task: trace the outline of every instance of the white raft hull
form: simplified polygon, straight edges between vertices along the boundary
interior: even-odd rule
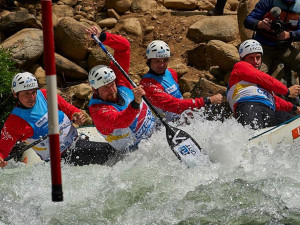
[[[298,116],[293,119],[282,124],[272,128],[268,128],[258,131],[258,134],[250,139],[248,144],[251,146],[260,144],[269,144],[272,148],[276,148],[277,145],[281,143],[288,144],[292,144],[292,143],[300,140],[300,117]]]
[[[88,136],[90,141],[99,142],[106,142],[106,141],[103,137],[97,130],[95,127],[96,126],[84,126],[77,128],[77,130],[79,135],[84,135]],[[43,162],[41,159],[32,148],[30,148],[24,152],[22,156],[21,161],[28,165],[32,165],[33,164]]]

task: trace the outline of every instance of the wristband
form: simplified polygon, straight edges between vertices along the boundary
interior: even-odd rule
[[[131,107],[135,109],[139,109],[140,108],[140,104],[136,102],[133,100],[133,102],[132,100],[130,104],[131,106]]]
[[[288,88],[288,91],[286,95],[284,96],[288,97],[290,94],[290,90]]]
[[[100,35],[99,40],[102,42],[106,40],[106,35],[105,31],[102,31]]]

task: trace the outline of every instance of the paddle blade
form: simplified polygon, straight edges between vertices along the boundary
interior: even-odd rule
[[[179,160],[183,161],[187,166],[191,166],[195,164],[196,162],[196,157],[204,157],[205,154],[203,152],[201,148],[198,144],[189,134],[184,131],[174,127],[172,127],[168,125],[167,127],[166,125],[166,134],[168,143],[172,150]]]

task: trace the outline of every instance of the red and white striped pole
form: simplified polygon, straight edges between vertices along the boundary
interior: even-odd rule
[[[57,98],[56,71],[55,63],[54,46],[54,35],[52,17],[52,0],[41,0],[42,12],[43,37],[44,45],[44,62],[46,74],[47,89],[48,107],[48,117],[50,152],[51,173],[52,181],[52,201],[63,201],[62,183],[61,168],[61,160],[59,138],[58,108]]]

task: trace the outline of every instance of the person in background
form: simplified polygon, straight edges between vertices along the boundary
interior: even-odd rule
[[[225,3],[226,5],[227,0],[217,0],[217,2],[214,9],[211,10],[207,12],[208,17],[209,16],[213,16],[222,15],[224,11]]]
[[[90,114],[97,129],[111,146],[120,151],[127,150],[135,150],[138,146],[139,142],[144,139],[150,137],[154,130],[155,124],[155,120],[154,116],[142,98],[145,94],[142,85],[134,88],[116,66],[111,62],[110,67],[103,65],[96,66],[89,71],[89,82],[93,89],[94,93],[90,101],[89,106]],[[101,32],[95,25],[86,30],[89,40],[92,34],[96,35],[104,44],[114,49],[114,57],[127,74],[129,70],[130,60],[130,44],[128,40],[123,37],[107,32]]]
[[[238,121],[244,125],[250,125],[251,128],[256,129],[278,125],[294,117],[293,112],[300,114],[300,107],[286,101],[274,94],[278,94],[294,98],[299,94],[300,86],[296,85],[288,88],[275,78],[259,70],[263,53],[263,49],[260,43],[255,40],[250,39],[241,43],[239,48],[240,62],[236,63],[230,75],[227,92],[227,99]]]
[[[245,28],[255,31],[253,38],[262,44],[264,51],[262,58],[262,65],[260,69],[263,72],[271,74],[270,68],[277,62],[282,63],[289,68],[299,74],[300,72],[300,51],[293,46],[292,43],[300,41],[300,1],[292,0],[260,0],[250,14],[246,18],[244,22]]]
[[[147,64],[150,68],[148,73],[141,78],[140,84],[143,86],[146,93],[146,96],[149,100],[158,110],[162,114],[164,114],[167,121],[173,121],[179,119],[181,114],[188,109],[192,110],[196,108],[198,109],[206,105],[215,104],[220,104],[224,98],[221,94],[217,94],[213,96],[204,98],[184,99],[180,91],[178,83],[178,76],[175,70],[168,68],[168,64],[170,56],[170,49],[168,45],[163,41],[159,40],[155,40],[148,45],[146,52],[147,60]]]
[[[12,91],[14,96],[18,101],[16,106],[12,111],[5,122],[1,132],[0,143],[0,167],[4,167],[8,164],[4,159],[8,156],[14,145],[19,141],[23,141],[27,144],[33,143],[48,134],[48,119],[47,96],[47,91],[44,89],[39,89],[37,80],[30,72],[23,72],[15,75],[12,81]],[[83,124],[86,119],[83,113],[79,109],[65,101],[61,96],[57,95],[58,101],[58,106],[59,110],[58,115],[60,131],[60,149],[62,156],[69,159],[69,163],[73,163],[76,165],[80,165],[94,163],[102,163],[102,150],[106,152],[107,147],[111,147],[105,143],[96,143],[96,147],[94,143],[85,140],[81,140],[78,136],[76,128],[73,126],[71,121],[74,121],[79,126]],[[42,160],[48,161],[50,157],[49,137],[32,147]]]

